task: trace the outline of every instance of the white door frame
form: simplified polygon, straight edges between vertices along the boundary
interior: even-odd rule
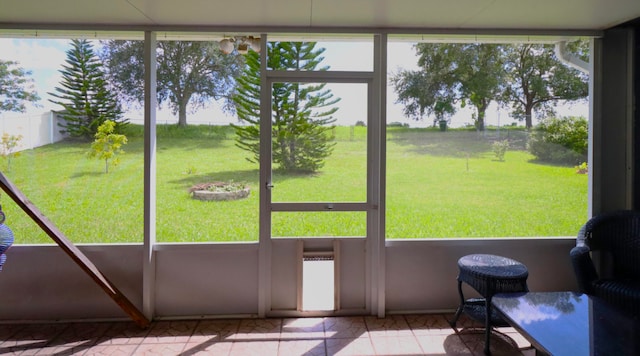
[[[382,170],[385,165],[383,151],[385,135],[384,124],[386,120],[383,85],[386,81],[386,72],[381,71],[386,60],[386,35],[374,35],[374,72],[356,71],[279,71],[267,70],[267,35],[262,33],[261,55],[260,136],[260,189],[259,268],[258,315],[264,318],[271,308],[271,258],[272,254],[271,233],[271,213],[277,211],[365,211],[367,215],[367,233],[366,284],[368,292],[366,298],[366,309],[372,314],[384,317],[384,255],[384,237],[382,233],[384,225],[384,208],[382,199],[384,188],[384,175]],[[271,201],[272,144],[271,139],[272,122],[271,113],[272,84],[277,82],[334,83],[358,83],[367,84],[367,201],[342,203],[310,202],[299,203],[279,202],[275,203]]]

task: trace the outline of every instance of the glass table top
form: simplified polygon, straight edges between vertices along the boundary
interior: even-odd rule
[[[513,327],[520,331],[537,349],[552,355],[640,355],[640,318],[631,317],[622,311],[599,299],[579,293],[569,292],[531,292],[521,293],[497,294],[493,299],[493,305]]]

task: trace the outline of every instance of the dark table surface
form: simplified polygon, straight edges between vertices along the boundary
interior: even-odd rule
[[[583,294],[571,292],[530,292],[528,293],[513,293],[497,294],[493,299],[493,305],[513,327],[520,331],[537,349],[552,355],[640,355],[640,319],[633,317],[602,300]]]

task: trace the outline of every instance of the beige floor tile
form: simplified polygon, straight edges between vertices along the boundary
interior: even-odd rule
[[[8,348],[4,348],[0,347],[0,355],[7,356],[20,355],[24,353],[22,352],[24,351],[20,350],[13,351]]]
[[[450,328],[446,314],[425,314],[421,315],[394,315],[383,318],[367,316],[311,318],[223,319],[192,321],[156,321],[147,329],[141,329],[133,322],[12,325],[0,326],[0,355],[109,355],[120,356],[143,355],[213,355],[217,356],[250,355],[316,356],[329,355],[482,355],[484,346],[484,329],[480,327],[461,328],[460,325],[479,325],[463,315],[460,319],[458,330]],[[528,341],[512,328],[495,329],[492,344],[493,355],[531,355],[535,354]]]
[[[425,334],[421,335],[417,335],[416,339],[421,348],[423,353],[427,355],[446,355],[445,345],[445,341],[452,337],[457,338],[457,335],[453,334],[448,335],[442,334]]]
[[[368,337],[368,331],[363,317],[328,317],[324,319],[325,337],[334,339],[339,338],[345,338],[349,339],[354,338]]]
[[[463,329],[457,334],[464,345],[469,351],[469,353],[463,355],[484,355],[485,339],[485,330],[482,328],[470,328],[468,329]],[[493,331],[491,335],[490,345],[490,349],[492,356],[513,356],[522,355],[516,343],[506,335]],[[453,344],[449,344],[450,347]]]
[[[82,355],[86,353],[87,347],[76,346],[70,345],[59,345],[55,346],[48,346],[40,349],[32,355]],[[23,353],[20,355],[28,355],[31,353]]]
[[[203,356],[210,355],[221,356],[225,356],[230,355],[232,344],[231,340],[224,342],[216,342],[190,343],[186,344],[182,354],[192,356],[192,355]]]
[[[467,314],[462,313],[458,319],[456,323],[456,328],[459,330],[464,328],[483,327],[484,327],[484,323],[475,320],[466,315]],[[452,320],[454,315],[455,314],[446,314],[445,316],[446,320]]]
[[[165,321],[154,323],[142,343],[186,343],[192,335],[197,324],[197,321]]]
[[[11,338],[3,342],[2,346],[12,348],[18,346],[24,347],[28,349],[46,346],[49,342],[59,335],[62,331],[68,327],[68,324],[36,324],[32,325],[27,325],[11,336]]]
[[[11,336],[15,334],[23,328],[24,328],[24,325],[18,325],[20,324],[12,325],[6,325],[2,324],[4,325],[0,325],[0,347],[2,347],[3,342],[11,338]]]
[[[278,356],[279,341],[234,341],[231,347],[230,355],[253,356]]]
[[[325,337],[324,328],[324,322],[323,318],[288,318],[283,320],[280,338],[281,340],[296,339],[321,339]]]
[[[447,335],[455,332],[443,314],[424,314],[422,315],[406,315],[405,318],[414,335],[418,336],[419,335],[443,334]]]
[[[204,320],[199,322],[189,340],[189,342],[222,341],[237,333],[240,323],[240,319],[221,319],[219,320]]]
[[[31,348],[27,349],[20,353],[18,353],[19,355],[24,356],[32,356],[37,354],[43,349],[47,347],[45,346],[43,347],[35,348]]]
[[[122,344],[118,345],[97,345],[93,346],[86,350],[83,356],[127,356],[132,355],[138,346],[139,345],[129,345]]]
[[[382,337],[371,336],[371,341],[374,349],[377,355],[417,355],[422,354],[422,349],[414,336],[404,336]]]
[[[278,354],[281,356],[293,356],[297,355],[314,356],[326,356],[326,348],[324,339],[319,339],[317,340],[281,340],[279,344]]]
[[[348,338],[326,339],[327,355],[346,356],[356,355],[363,356],[376,354],[370,339],[367,337],[361,337],[357,338]]]
[[[514,340],[520,349],[530,348],[531,347],[531,343],[523,336],[512,328],[498,328],[498,330],[502,333],[506,335],[513,340]]]
[[[136,344],[140,344],[149,332],[149,329],[142,329],[133,323],[127,322],[113,323],[110,328],[107,329],[99,339],[97,344],[105,345]]]
[[[537,356],[536,350],[533,348],[528,348],[521,350],[523,356]]]
[[[13,346],[6,346],[0,347],[0,355],[25,355],[29,354],[33,355],[37,353],[40,349],[46,347],[47,343],[46,341],[38,341],[28,344],[23,343],[19,345]]]
[[[178,355],[183,351],[185,347],[185,343],[154,343],[150,344],[143,344],[139,345],[132,355],[135,356],[159,356]]]
[[[280,336],[282,324],[282,319],[242,319],[239,325],[238,332],[228,337],[231,340],[252,340],[261,339],[278,340]]]
[[[60,334],[54,339],[52,340],[51,345],[81,345],[88,346],[96,344],[100,337],[102,337],[105,332],[111,325],[107,323],[75,323],[70,325]]]
[[[365,317],[365,321],[370,337],[381,336],[413,336],[413,335],[403,315],[392,315],[384,318],[380,318],[373,316]]]

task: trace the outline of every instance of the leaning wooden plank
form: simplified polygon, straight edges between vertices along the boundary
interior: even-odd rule
[[[149,320],[125,297],[77,247],[45,216],[44,216],[34,204],[28,200],[24,194],[0,171],[0,184],[2,189],[57,243],[70,258],[74,261],[114,300],[131,318],[138,326],[145,328],[149,326]]]

